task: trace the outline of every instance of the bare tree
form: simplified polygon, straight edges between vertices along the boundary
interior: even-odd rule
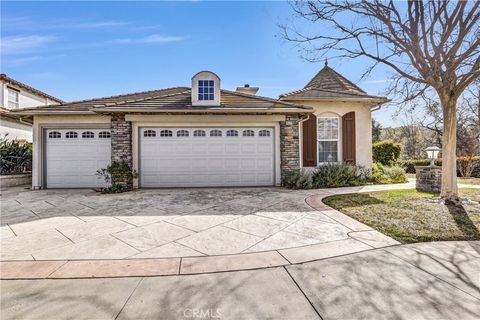
[[[456,175],[456,107],[458,98],[467,87],[480,76],[480,1],[454,1],[442,0],[401,2],[373,0],[321,0],[319,1],[296,2],[291,6],[297,15],[312,31],[300,31],[295,25],[281,26],[284,38],[299,44],[307,59],[314,60],[322,58],[327,54],[345,58],[369,58],[373,63],[366,71],[367,76],[375,66],[382,64],[391,68],[396,74],[394,84],[398,91],[407,92],[410,97],[414,97],[428,88],[433,88],[437,94],[442,107],[443,122],[442,167],[442,185],[441,196],[447,201],[457,202],[458,198]],[[319,28],[311,28],[313,23]]]

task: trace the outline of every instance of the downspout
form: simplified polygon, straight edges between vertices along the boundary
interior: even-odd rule
[[[302,128],[301,124],[309,119],[312,113],[305,115],[304,114],[303,118],[301,117],[298,123],[299,129],[299,143],[299,150],[300,168],[303,168],[303,133],[301,129]],[[301,141],[300,140],[301,138]]]
[[[19,117],[19,122],[26,125],[32,126],[34,124],[27,121],[23,120],[23,117]]]

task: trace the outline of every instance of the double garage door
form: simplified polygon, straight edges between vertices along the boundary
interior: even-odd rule
[[[199,187],[222,186],[269,186],[274,184],[274,132],[272,128],[140,128],[139,133],[139,181],[141,187]],[[103,187],[106,183],[95,174],[98,169],[105,168],[111,161],[111,139],[109,129],[50,129],[46,132],[46,159],[45,172],[47,188],[68,188]]]
[[[145,187],[193,187],[216,186],[268,186],[274,184],[274,136],[272,128],[187,128],[140,128],[140,186]]]

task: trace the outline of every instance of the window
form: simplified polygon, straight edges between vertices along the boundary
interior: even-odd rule
[[[211,130],[210,132],[210,136],[213,137],[222,136],[222,132],[219,130]]]
[[[173,136],[173,132],[170,130],[161,130],[160,132],[160,136],[163,137],[171,137]]]
[[[99,138],[110,138],[111,136],[110,132],[106,131],[103,131],[99,133]]]
[[[198,100],[214,100],[214,81],[212,80],[199,80],[198,83]]]
[[[339,131],[339,118],[318,118],[318,154],[319,152],[318,161],[319,163],[338,162],[338,153]]]
[[[246,137],[254,136],[254,131],[252,130],[244,130],[243,132],[243,136]]]
[[[195,130],[194,132],[194,136],[197,137],[202,137],[206,136],[206,132],[203,130]]]
[[[56,131],[52,131],[54,132],[50,132],[48,136],[50,138],[55,138],[53,139],[60,138],[61,138],[61,133]]]
[[[77,132],[75,132],[69,131],[71,132],[67,132],[65,135],[65,136],[67,139],[72,138],[77,138],[78,136]]]
[[[260,130],[259,132],[259,136],[262,137],[269,137],[270,135],[270,131],[268,130]]]
[[[156,131],[154,130],[145,130],[143,135],[145,136],[143,137],[156,137]]]
[[[8,91],[8,106],[11,108],[18,108],[19,106],[19,91],[9,88]]]
[[[94,133],[89,131],[84,132],[82,134],[82,138],[94,138]]]
[[[180,130],[178,131],[177,132],[177,137],[188,137],[189,135],[189,131],[185,130]]]
[[[232,137],[237,137],[238,135],[238,131],[236,130],[228,130],[226,134],[227,136]]]

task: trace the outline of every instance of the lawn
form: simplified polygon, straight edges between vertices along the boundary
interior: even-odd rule
[[[476,204],[472,203],[461,206],[444,205],[437,202],[438,194],[421,192],[414,190],[396,190],[333,196],[323,199],[324,203],[361,222],[403,243],[409,243],[429,241],[466,240],[480,240],[480,189],[460,189],[461,197],[476,201]]]

